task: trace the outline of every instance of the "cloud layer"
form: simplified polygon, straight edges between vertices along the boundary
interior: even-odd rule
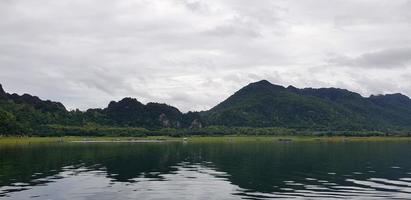
[[[335,0],[277,1],[263,0],[256,2],[245,0],[223,0],[217,1],[195,0],[166,0],[160,1],[138,0],[121,0],[117,1],[101,0],[0,0],[0,81],[6,90],[21,93],[28,92],[44,98],[63,102],[70,109],[78,108],[105,107],[110,100],[117,100],[127,96],[135,97],[143,102],[167,102],[184,111],[209,109],[249,82],[265,79],[277,84],[305,87],[343,87],[363,94],[399,92],[411,95],[411,0]]]

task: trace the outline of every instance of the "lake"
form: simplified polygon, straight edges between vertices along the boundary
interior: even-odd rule
[[[406,141],[372,142],[266,142],[262,141],[242,142],[224,141],[226,142],[194,143],[174,142],[152,143],[61,143],[0,146],[0,200],[22,200],[26,199],[53,200],[65,199],[69,200],[142,199],[259,199],[281,198],[292,199],[411,199],[411,143]]]

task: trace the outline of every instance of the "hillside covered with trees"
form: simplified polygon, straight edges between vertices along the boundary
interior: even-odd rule
[[[388,132],[402,130],[406,131],[411,129],[411,99],[404,95],[400,94],[393,94],[363,97],[359,94],[344,89],[334,88],[324,88],[316,89],[310,88],[300,89],[290,86],[286,88],[278,85],[274,85],[265,80],[250,84],[240,90],[218,105],[208,111],[201,113],[208,124],[230,126],[273,127],[284,127],[298,129],[346,131],[349,130],[376,130]]]
[[[407,96],[400,94],[393,94],[364,97],[359,94],[344,89],[334,88],[325,88],[315,89],[311,88],[299,89],[292,86],[286,87],[276,85],[264,80],[247,85],[238,91],[227,99],[208,111],[183,113],[176,108],[167,104],[153,103],[144,104],[133,98],[125,98],[117,102],[111,101],[106,108],[90,109],[84,111],[76,110],[68,111],[62,103],[46,100],[27,94],[20,95],[6,93],[0,85],[0,135],[130,135],[134,136],[149,135],[173,135],[177,136],[191,134],[207,135],[218,134],[244,134],[273,135],[312,134],[355,135],[408,134],[411,130],[411,101]]]

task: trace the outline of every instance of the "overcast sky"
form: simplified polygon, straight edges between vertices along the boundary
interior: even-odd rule
[[[28,93],[44,98],[62,102],[68,109],[105,107],[112,100],[119,100],[125,97],[134,97],[143,102],[167,102],[183,111],[208,109],[250,82],[266,79],[275,84],[300,87],[340,87],[352,90],[364,95],[400,92],[411,96],[411,0],[224,0],[218,1],[204,0],[13,0],[0,0],[0,82],[7,92]]]

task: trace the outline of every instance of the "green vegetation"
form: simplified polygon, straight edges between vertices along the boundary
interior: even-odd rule
[[[308,89],[298,89],[291,86],[287,88],[269,83],[268,81],[259,81],[261,82],[252,83],[237,92],[226,100],[210,110],[201,113],[204,121],[208,124],[227,126],[270,127],[283,127],[300,131],[323,132],[327,132],[331,134],[345,132],[365,132],[376,131],[390,134],[397,133],[405,133],[411,131],[411,100],[406,96],[399,94],[373,96],[366,98],[356,93],[336,88]]]
[[[136,137],[159,136],[183,137],[200,135],[219,136],[233,135],[292,136],[407,136],[411,136],[411,100],[406,96],[399,94],[373,96],[366,98],[356,93],[341,89],[333,88],[311,89],[298,89],[291,86],[287,88],[272,84],[267,81],[260,81],[246,86],[218,105],[207,111],[182,113],[176,108],[165,104],[153,103],[143,104],[132,98],[125,98],[118,102],[112,101],[105,109],[90,109],[86,111],[74,110],[69,112],[60,102],[45,101],[27,94],[21,95],[5,93],[0,84],[0,135],[57,136],[127,136]]]
[[[185,138],[179,138],[167,136],[157,136],[135,137],[128,137],[120,136],[122,137],[94,136],[89,136],[85,137],[79,136],[49,137],[26,137],[28,136],[20,137],[16,136],[4,137],[0,137],[0,145],[18,145],[31,144],[54,143],[86,142],[164,142],[177,142],[200,143],[231,143],[254,142],[285,142],[283,143],[292,142],[344,142],[384,142],[397,141],[411,142],[411,138],[409,137],[351,137],[339,136],[327,137],[305,136],[260,136],[238,135],[228,135],[224,136],[192,136]]]

